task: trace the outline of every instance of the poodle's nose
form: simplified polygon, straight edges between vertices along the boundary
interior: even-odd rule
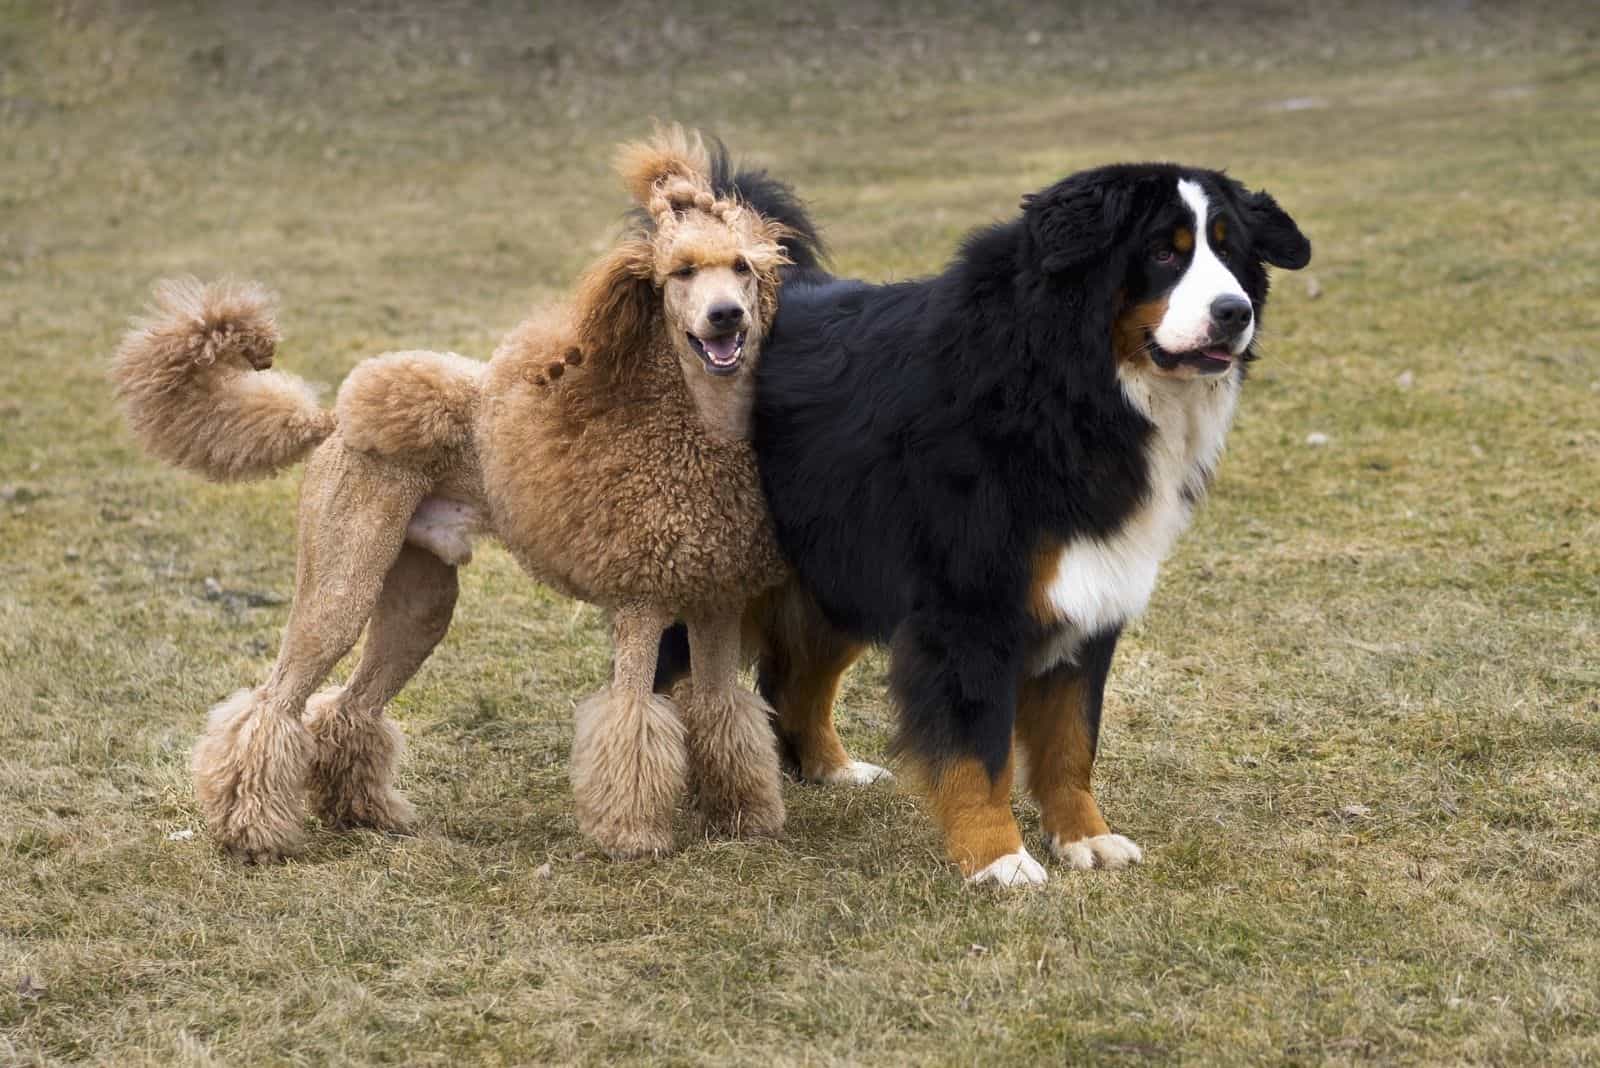
[[[743,307],[734,303],[726,303],[714,306],[707,312],[707,320],[713,328],[725,331],[737,329],[742,325],[745,317],[745,311]]]

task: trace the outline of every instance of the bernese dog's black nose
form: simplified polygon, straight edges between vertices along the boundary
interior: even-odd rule
[[[1242,333],[1251,323],[1253,316],[1252,307],[1249,301],[1238,296],[1229,294],[1217,297],[1212,303],[1209,310],[1215,333],[1221,338],[1233,338]]]
[[[737,304],[729,303],[713,307],[707,313],[707,319],[714,328],[728,330],[738,328],[743,322],[745,315],[744,309]]]

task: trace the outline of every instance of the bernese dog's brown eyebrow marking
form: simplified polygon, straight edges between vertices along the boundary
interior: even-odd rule
[[[1194,232],[1187,227],[1178,227],[1174,232],[1172,241],[1174,249],[1180,253],[1187,253],[1193,250],[1195,237]]]
[[[1215,219],[1212,227],[1211,240],[1214,245],[1219,245],[1225,241],[1227,231],[1226,222],[1223,218],[1219,217]]]

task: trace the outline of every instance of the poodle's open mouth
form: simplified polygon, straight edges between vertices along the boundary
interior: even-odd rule
[[[746,332],[735,332],[716,337],[700,337],[692,333],[687,334],[692,348],[700,355],[709,373],[720,376],[735,373],[743,356]]]
[[[1170,352],[1155,343],[1152,336],[1149,340],[1149,350],[1156,365],[1162,369],[1170,371],[1182,365],[1193,367],[1202,375],[1218,374],[1230,369],[1236,358],[1230,349],[1224,346],[1214,346],[1177,353]]]

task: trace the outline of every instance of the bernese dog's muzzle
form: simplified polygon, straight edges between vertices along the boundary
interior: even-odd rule
[[[1210,303],[1205,344],[1189,351],[1171,352],[1158,345],[1152,333],[1147,339],[1154,362],[1162,369],[1170,371],[1186,364],[1202,374],[1219,374],[1229,369],[1239,354],[1240,340],[1252,326],[1253,310],[1249,300],[1232,294],[1223,294]]]

